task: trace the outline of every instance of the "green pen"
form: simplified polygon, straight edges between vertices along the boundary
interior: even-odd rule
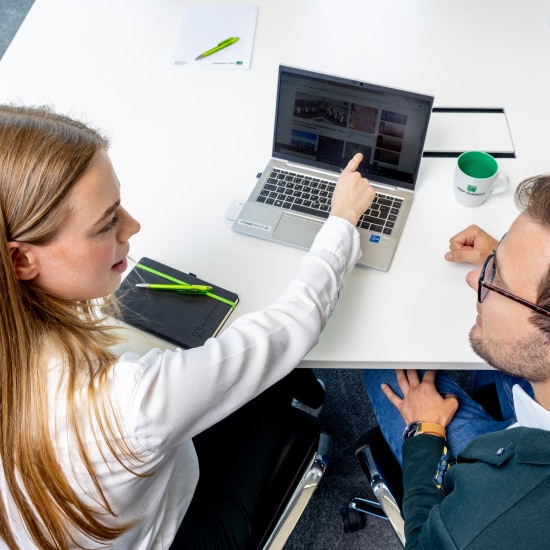
[[[206,294],[212,291],[212,287],[205,285],[196,285],[174,284],[159,284],[141,283],[134,285],[139,288],[154,290],[169,291],[178,292],[184,294]]]
[[[231,37],[221,42],[216,46],[211,49],[204,52],[194,59],[197,60],[205,58],[210,55],[219,51],[239,41],[239,37]]]

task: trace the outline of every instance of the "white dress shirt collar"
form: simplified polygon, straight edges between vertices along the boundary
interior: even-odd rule
[[[535,401],[518,385],[513,385],[513,395],[515,411],[516,411],[517,423],[513,425],[515,427],[520,426],[525,427],[536,428],[550,431],[550,412]]]

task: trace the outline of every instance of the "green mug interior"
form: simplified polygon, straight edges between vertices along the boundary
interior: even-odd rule
[[[478,151],[470,151],[461,154],[458,159],[458,165],[461,171],[472,178],[483,179],[492,177],[498,172],[498,164],[492,156],[486,153]]]

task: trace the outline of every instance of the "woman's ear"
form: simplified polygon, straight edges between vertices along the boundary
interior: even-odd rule
[[[10,241],[8,244],[8,249],[10,254],[17,278],[20,280],[30,280],[35,278],[39,272],[37,259],[33,251],[33,246],[27,243],[23,243],[15,241]]]

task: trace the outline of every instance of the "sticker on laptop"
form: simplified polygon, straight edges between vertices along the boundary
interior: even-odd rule
[[[373,243],[379,243],[380,241],[380,235],[371,235],[369,240]]]
[[[238,224],[250,227],[251,228],[269,232],[272,230],[272,227],[270,226],[242,219],[238,219]]]

